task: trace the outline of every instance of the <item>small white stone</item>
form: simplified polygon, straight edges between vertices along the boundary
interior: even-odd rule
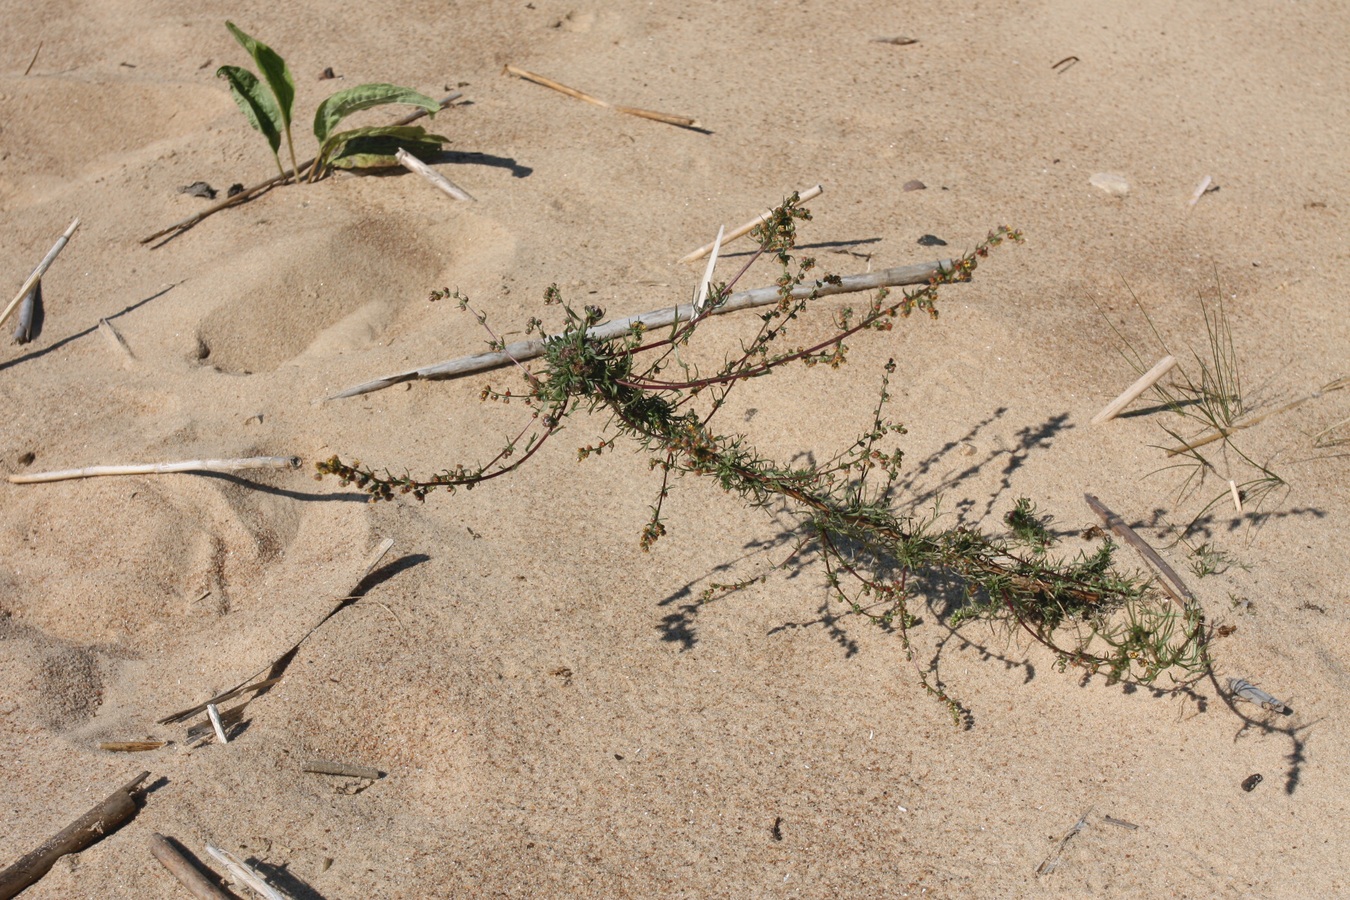
[[[1111,173],[1095,173],[1089,180],[1090,184],[1113,196],[1123,197],[1129,193],[1129,184],[1123,176]]]

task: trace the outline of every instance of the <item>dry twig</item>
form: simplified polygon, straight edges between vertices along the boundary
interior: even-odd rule
[[[103,801],[34,850],[7,868],[0,872],[0,900],[9,900],[42,878],[62,855],[78,852],[94,843],[132,818],[138,810],[133,795],[150,774],[147,770],[115,791]]]
[[[198,900],[228,900],[231,896],[220,889],[203,875],[201,871],[167,838],[163,834],[155,833],[151,835],[151,852],[155,857]]]
[[[1108,508],[1097,498],[1090,494],[1084,494],[1085,501],[1110,529],[1127,542],[1167,579],[1157,583],[1183,610],[1188,604],[1195,604],[1195,598],[1172,567],[1164,561],[1158,553],[1115,513]]]
[[[1168,355],[1162,359],[1152,368],[1091,419],[1091,424],[1098,424],[1114,419],[1129,404],[1160,379],[1176,365],[1177,361],[1174,356]]]
[[[228,869],[235,880],[239,881],[267,900],[291,900],[288,896],[270,885],[263,876],[232,853],[214,845],[206,844],[206,851]]]

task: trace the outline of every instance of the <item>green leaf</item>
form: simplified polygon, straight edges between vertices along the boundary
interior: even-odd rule
[[[255,75],[249,70],[233,66],[222,66],[217,71],[217,77],[226,78],[236,103],[254,129],[264,134],[275,156],[279,151],[281,132],[280,116],[273,97],[263,87]]]
[[[384,83],[371,83],[357,86],[337,92],[322,102],[316,111],[314,122],[314,133],[320,144],[325,142],[341,119],[356,111],[381,105],[398,103],[421,107],[434,115],[440,108],[439,104],[431,98],[411,89]]]
[[[245,33],[231,22],[227,21],[225,25],[238,42],[252,57],[275,98],[277,108],[280,114],[280,125],[283,130],[289,128],[295,92],[294,80],[283,58],[268,46],[254,39]]]
[[[435,153],[449,139],[443,136],[428,133],[422,126],[372,126],[353,129],[330,135],[321,148],[316,167],[320,169],[330,165],[345,168],[378,167],[395,165],[394,153],[401,148],[419,156]],[[357,157],[368,157],[375,161],[352,162]]]

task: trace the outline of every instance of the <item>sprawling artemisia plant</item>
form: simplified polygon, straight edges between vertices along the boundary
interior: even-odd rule
[[[543,334],[543,363],[531,369],[519,363],[523,390],[483,390],[484,399],[523,400],[533,413],[525,429],[484,464],[455,466],[426,479],[397,475],[333,457],[317,467],[386,501],[401,492],[421,500],[436,489],[472,488],[522,467],[578,411],[609,416],[609,436],[578,451],[581,458],[602,453],[624,440],[646,451],[661,482],[639,541],[646,550],[667,533],[661,511],[674,474],[709,477],[753,506],[786,504],[801,516],[801,546],[809,549],[833,595],[855,613],[896,632],[924,688],[963,722],[966,712],[916,660],[911,645],[915,576],[945,574],[963,583],[965,602],[950,624],[979,616],[1025,631],[1056,654],[1058,665],[1151,685],[1164,672],[1194,677],[1206,667],[1204,620],[1199,608],[1176,608],[1141,580],[1113,566],[1114,545],[1108,540],[1092,553],[1065,560],[1050,553],[1050,534],[1029,501],[1019,500],[1007,519],[1009,535],[990,535],[963,525],[939,529],[937,515],[898,510],[893,499],[904,455],[890,445],[905,429],[884,416],[894,360],[887,362],[869,429],[831,460],[790,467],[760,455],[743,436],[720,431],[713,422],[736,386],[796,363],[836,368],[847,359],[849,341],[890,329],[917,310],[936,318],[939,288],[970,279],[979,261],[1004,241],[1021,241],[1021,234],[1004,226],[918,289],[894,295],[882,289],[862,308],[836,311],[828,337],[806,346],[790,346],[788,334],[797,319],[813,309],[814,287],[835,279],[808,280],[815,261],[792,258],[797,222],[810,218],[794,194],[755,232],[760,248],[732,281],[733,285],[760,256],[774,255],[782,268],[778,302],[761,313],[755,332],[717,372],[703,373],[681,352],[697,334],[700,320],[729,296],[730,284],[714,285],[693,316],[657,333],[636,326],[620,338],[598,339],[587,333],[605,314],[593,305],[578,311],[562,301],[555,286],[546,291],[545,303],[562,307],[563,330],[549,336],[533,318],[526,330]],[[432,299],[454,297],[486,326],[486,319],[456,292],[440,291]],[[506,343],[492,335],[493,350],[503,350]]]

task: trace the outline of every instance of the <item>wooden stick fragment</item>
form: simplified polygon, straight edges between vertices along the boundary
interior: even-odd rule
[[[324,760],[314,760],[305,764],[303,771],[310,773],[378,780],[383,777],[383,773],[378,769],[371,767]]]
[[[0,315],[0,326],[5,322],[23,299],[36,285],[64,248],[80,224],[80,220],[76,217],[30,275],[14,298]]]
[[[52,837],[35,850],[27,854],[0,873],[0,900],[9,900],[42,878],[61,856],[79,851],[91,845],[132,818],[138,809],[133,795],[150,774],[146,770],[130,782],[119,788],[99,804]]]
[[[699,121],[688,117],[678,116],[642,109],[615,105],[585,92],[567,86],[548,78],[508,64],[503,68],[503,74],[509,74],[540,85],[579,100],[626,114],[687,128],[701,128]]]
[[[1093,418],[1091,424],[1099,424],[1113,419],[1130,403],[1160,379],[1177,364],[1176,357],[1169,355],[1162,359]]]
[[[205,459],[171,463],[93,466],[81,468],[28,474],[13,474],[8,476],[10,483],[34,483],[116,475],[159,474],[190,472],[230,472],[253,469],[297,469],[302,465],[299,456],[287,457],[257,457],[233,459]]]
[[[188,230],[206,218],[220,211],[242,203],[267,190],[294,177],[296,179],[315,163],[315,157],[299,164],[295,170],[286,170],[244,190],[232,197],[227,198],[197,213],[141,239],[138,243],[145,244],[175,233]],[[391,123],[397,126],[407,125],[427,115],[428,111],[424,109],[420,109]],[[459,92],[455,92],[438,101],[441,108],[445,108],[463,95]]]
[[[1042,862],[1035,872],[1037,876],[1047,875],[1054,871],[1059,865],[1063,853],[1070,841],[1088,825],[1087,818],[1091,810],[1083,814],[1074,826],[1063,836],[1052,855]]]
[[[217,738],[221,744],[227,744],[229,739],[222,721],[218,707],[213,703],[207,703],[207,712],[213,729]]]
[[[1160,555],[1117,515],[1103,504],[1094,495],[1084,494],[1085,501],[1102,520],[1107,527],[1128,543],[1167,580],[1157,582],[1174,602],[1184,609],[1190,604],[1195,604],[1196,599],[1173,568],[1162,559]]]
[[[42,301],[42,283],[40,278],[24,296],[19,305],[16,327],[13,337],[15,342],[21,344],[28,343],[32,338],[33,334],[32,330],[34,321]]]
[[[422,177],[435,187],[444,192],[454,199],[464,201],[472,201],[476,199],[441,174],[400,147],[396,152],[395,156],[399,163],[412,172]]]
[[[226,893],[205,877],[199,869],[167,838],[163,834],[153,833],[150,838],[152,854],[192,895],[200,900],[230,900],[231,895]]]
[[[108,741],[100,742],[99,749],[111,752],[144,752],[159,749],[166,746],[168,742],[160,740],[152,740],[148,741]]]
[[[503,350],[463,357],[394,374],[345,389],[324,399],[333,400],[360,395],[410,380],[453,378],[517,363],[543,355],[545,344],[544,340],[529,340],[509,344]],[[870,273],[844,276],[835,284],[802,285],[792,290],[792,298],[801,300],[814,291],[820,296],[862,291],[883,287],[924,284],[952,266],[951,259],[922,264],[885,269]],[[651,329],[673,325],[691,319],[695,308],[688,303],[603,323],[588,330],[588,338],[599,340],[615,338],[628,332],[635,326]],[[780,300],[779,287],[770,286],[731,294],[726,302],[708,311],[707,315],[719,315],[776,303]]]
[[[748,233],[765,221],[772,215],[773,210],[768,210],[758,216],[733,230],[722,239],[722,243],[728,243]],[[683,263],[693,262],[709,254],[712,250],[716,241],[703,246],[681,258],[678,262]],[[800,202],[806,202],[820,195],[823,191],[823,186],[819,184],[798,193]]]
[[[289,896],[271,886],[261,874],[230,852],[208,843],[205,851],[226,867],[235,880],[242,883],[267,900],[290,900]]]

